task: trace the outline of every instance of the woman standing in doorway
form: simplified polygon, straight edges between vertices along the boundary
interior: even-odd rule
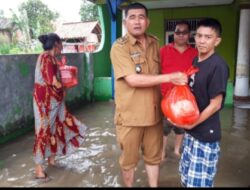
[[[35,121],[35,142],[33,151],[35,164],[36,164],[35,173],[37,179],[47,179],[47,175],[43,169],[43,165],[46,159],[48,159],[48,165],[55,165],[55,155],[63,155],[71,153],[83,143],[85,134],[87,127],[67,111],[64,100],[65,97],[64,88],[61,82],[60,83],[59,67],[56,56],[61,54],[62,48],[62,42],[59,36],[54,33],[47,34],[39,36],[39,40],[42,44],[44,51],[39,55],[36,66],[35,73],[35,80],[33,96],[33,105]]]

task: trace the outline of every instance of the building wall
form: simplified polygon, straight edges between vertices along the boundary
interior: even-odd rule
[[[11,136],[15,136],[24,132],[28,130],[32,130],[34,126],[33,115],[33,96],[34,74],[35,70],[36,60],[38,56],[37,54],[27,54],[23,55],[0,55],[0,87],[1,91],[0,96],[0,144],[8,140]],[[86,94],[90,94],[85,87],[85,86],[94,81],[89,81],[85,71],[86,67],[84,62],[85,58],[85,54],[66,54],[67,59],[69,65],[74,65],[78,67],[78,80],[79,84],[75,87],[67,90],[66,95],[67,93],[66,99],[67,105],[71,106],[78,105],[82,105],[88,101],[90,101],[86,99]],[[93,71],[89,71],[88,75],[92,75]]]
[[[33,107],[32,102],[33,104],[32,94],[33,90],[35,65],[38,54],[24,55],[0,55],[0,78],[1,82],[0,85],[1,89],[0,100],[0,144],[8,141],[19,136],[28,131],[34,129]],[[104,26],[105,43],[102,50],[96,53],[85,54],[81,53],[69,53],[65,54],[69,65],[76,65],[78,68],[78,77],[79,85],[71,89],[67,90],[66,102],[69,107],[82,106],[86,103],[94,100],[101,101],[109,100],[111,97],[111,64],[109,56],[109,51],[111,46],[110,37],[110,22],[107,7],[103,5],[103,10],[104,14],[103,19],[105,21]]]
[[[177,8],[165,9],[157,9],[149,11],[149,17],[151,21],[150,26],[147,32],[151,33],[155,35],[159,38],[160,45],[163,46],[165,42],[165,31],[164,33],[165,22],[168,18],[169,20],[176,19],[188,19],[209,17],[216,18],[221,22],[222,26],[222,40],[221,44],[217,47],[216,51],[223,57],[228,64],[230,69],[230,74],[228,82],[227,90],[227,94],[225,102],[227,106],[233,106],[233,97],[235,74],[235,69],[237,58],[238,27],[239,23],[239,12],[240,8],[239,7],[240,1],[235,0],[233,4],[227,5],[214,6],[200,7]]]
[[[197,18],[212,17],[217,19],[221,22],[222,26],[222,43],[218,46],[217,51],[226,61],[230,68],[230,81],[233,82],[234,80],[235,67],[237,55],[237,42],[238,36],[237,38],[238,32],[238,10],[235,3],[230,5],[216,6],[199,7],[187,8],[178,8],[164,9],[150,10],[149,15],[151,22],[149,27],[148,32],[154,34],[159,38],[161,47],[165,41],[164,25],[165,20],[170,19],[168,20],[177,19],[190,19]]]
[[[94,73],[95,77],[110,77],[111,75],[111,63],[109,55],[109,51],[111,47],[111,37],[110,32],[109,32],[111,27],[110,23],[110,19],[108,11],[107,6],[106,4],[103,4],[101,9],[102,9],[103,13],[103,17],[102,29],[104,33],[103,34],[104,36],[102,37],[104,41],[104,43],[103,47],[100,52],[94,53]]]
[[[103,45],[102,49],[96,53],[93,53],[93,60],[94,66],[93,64],[94,76],[94,91],[93,89],[94,95],[93,93],[94,100],[99,101],[105,101],[111,99],[112,99],[112,89],[111,80],[112,66],[110,58],[111,38],[111,23],[107,5],[102,3],[101,8],[102,13],[101,15],[102,38],[104,44]],[[121,31],[121,27],[117,26],[118,32]],[[119,17],[121,17],[119,13],[118,15],[118,20],[120,20]]]
[[[95,77],[110,77],[111,75],[111,71],[112,67],[110,57],[110,51],[112,43],[111,42],[111,23],[110,16],[108,10],[107,4],[102,4],[98,6],[101,6],[102,15],[99,16],[103,17],[100,19],[103,20],[103,24],[102,22],[101,25],[103,33],[102,39],[104,40],[104,44],[100,52],[94,53],[94,73]],[[121,33],[121,12],[122,11],[118,10],[117,19],[117,37],[120,37]]]
[[[38,54],[30,55],[10,55],[0,56],[0,87],[1,91],[0,98],[0,144],[6,141],[10,138],[14,137],[32,129],[34,124],[33,119],[32,94],[33,88],[35,64]],[[79,70],[79,85],[67,91],[67,101],[68,105],[82,105],[87,102],[95,100],[107,100],[111,99],[111,71],[110,50],[111,46],[110,17],[107,8],[107,4],[102,5],[103,17],[103,27],[105,40],[102,48],[99,52],[87,55],[82,53],[78,54],[66,54],[69,65],[76,65]],[[222,37],[223,39],[221,44],[218,48],[218,52],[223,56],[228,63],[230,68],[230,78],[227,91],[226,104],[231,106],[232,102],[234,73],[234,69],[236,62],[238,23],[238,18],[239,10],[236,3],[231,5],[189,8],[165,9],[150,10],[149,15],[151,22],[148,32],[157,36],[160,40],[160,44],[163,45],[165,40],[164,27],[165,19],[199,18],[207,16],[213,17],[220,20],[223,28]],[[117,39],[121,34],[121,13],[119,10],[117,17],[118,21],[117,26]]]
[[[147,32],[152,34],[158,37],[161,46],[164,46],[165,40],[164,23],[166,19],[187,19],[209,17],[213,17],[217,19],[221,22],[222,26],[222,42],[217,49],[218,53],[225,59],[228,64],[230,68],[230,78],[228,82],[228,88],[226,100],[226,105],[232,105],[233,101],[232,97],[233,95],[233,85],[235,77],[235,69],[237,54],[238,25],[239,15],[239,1],[235,1],[233,4],[227,5],[214,6],[200,7],[194,7],[163,9],[159,9],[149,10],[150,25]],[[109,14],[106,4],[101,4],[104,17],[105,44],[102,50],[98,53],[94,55],[94,72],[95,76],[94,81],[94,91],[96,100],[106,100],[110,98],[107,94],[110,95],[112,90],[110,85],[109,80],[111,81],[111,64],[110,60],[109,53],[111,47],[110,36],[110,23],[111,23]],[[117,38],[121,36],[121,32],[122,20],[121,11],[118,11],[117,20]]]

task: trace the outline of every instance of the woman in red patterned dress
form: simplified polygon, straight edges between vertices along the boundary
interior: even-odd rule
[[[36,166],[35,170],[36,178],[41,179],[46,179],[47,176],[43,168],[43,165],[46,159],[48,159],[48,165],[55,165],[55,155],[63,155],[71,153],[83,143],[85,134],[87,127],[68,112],[65,106],[64,97],[65,96],[64,89],[60,81],[59,66],[55,56],[60,55],[62,48],[62,43],[60,37],[54,33],[49,34],[39,36],[39,40],[43,46],[44,52],[39,55],[36,66],[35,73],[35,80],[33,98],[33,105],[35,121],[35,142],[33,151],[34,153],[34,159]]]

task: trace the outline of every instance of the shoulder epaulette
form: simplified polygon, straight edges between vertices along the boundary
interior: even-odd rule
[[[158,41],[159,41],[159,38],[157,36],[150,34],[147,35],[149,36]]]
[[[122,36],[124,37],[121,37],[117,39],[117,43],[122,45],[128,42],[128,37],[126,36]]]

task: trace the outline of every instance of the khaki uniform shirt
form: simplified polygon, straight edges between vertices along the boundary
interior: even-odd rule
[[[160,70],[159,44],[157,39],[150,35],[146,35],[146,48],[145,50],[140,46],[138,41],[132,36],[127,33],[124,37],[117,39],[117,40],[112,47],[110,55],[114,70],[115,82],[115,101],[116,105],[115,116],[114,120],[116,125],[129,126],[150,126],[158,123],[161,119],[161,112],[160,103],[161,99],[160,88],[159,86],[147,87],[130,87],[126,82],[124,78],[126,76],[137,73],[140,74],[146,74],[155,75],[159,74]]]

